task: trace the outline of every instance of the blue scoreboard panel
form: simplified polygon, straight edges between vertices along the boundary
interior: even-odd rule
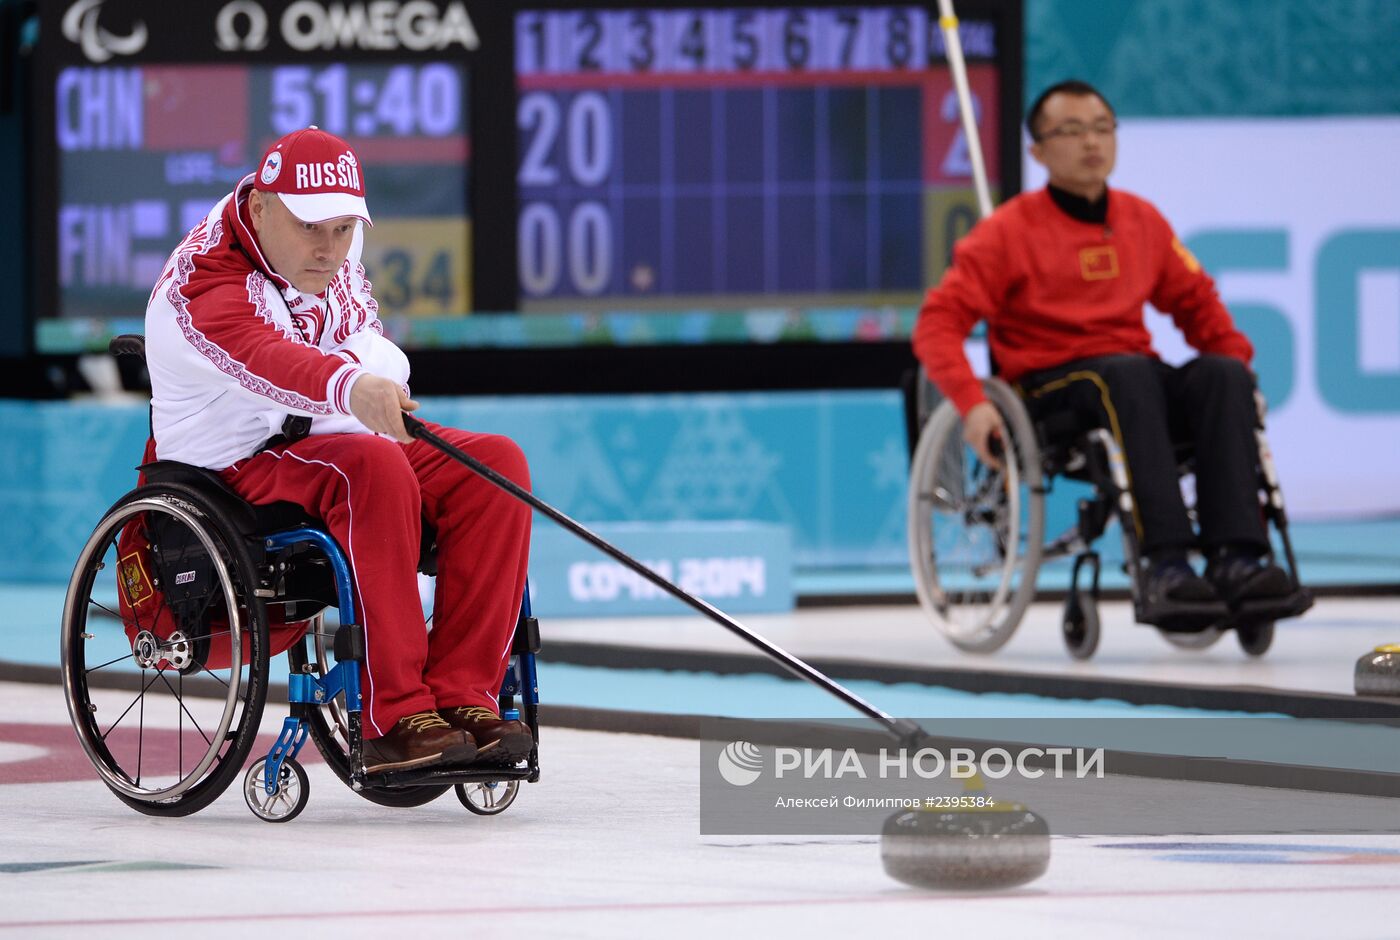
[[[27,60],[29,216],[19,268],[28,279],[27,334],[41,355],[102,351],[110,335],[140,329],[150,289],[181,235],[248,172],[269,143],[290,129],[315,123],[348,139],[362,159],[374,225],[366,234],[364,261],[387,333],[415,355],[415,387],[429,393],[808,385],[884,386],[912,362],[907,338],[923,291],[941,276],[954,243],[978,218],[971,166],[935,3],[737,0],[381,0],[373,2],[112,0],[38,5],[37,47]],[[977,127],[993,190],[1000,196],[1019,190],[1021,0],[957,0]]]
[[[468,182],[467,76],[459,65],[442,60],[386,64],[210,65],[198,64],[70,65],[56,74],[53,105],[58,177],[56,217],[58,307],[64,317],[99,318],[111,314],[139,315],[172,247],[254,166],[265,148],[284,133],[313,124],[350,139],[365,167],[375,225],[363,259],[385,314],[439,314],[465,311],[470,305]]]
[[[518,294],[522,310],[598,308],[748,308],[767,305],[909,303],[942,271],[951,241],[976,219],[970,167],[936,13],[921,6],[523,10],[515,15]],[[998,39],[993,21],[969,20],[960,29],[992,187],[1000,186]]]

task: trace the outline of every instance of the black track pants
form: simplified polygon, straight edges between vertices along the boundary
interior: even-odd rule
[[[1113,434],[1125,456],[1136,507],[1135,526],[1143,555],[1197,544],[1183,501],[1176,472],[1173,440],[1196,441],[1196,495],[1201,547],[1207,550],[1230,543],[1266,547],[1266,533],[1258,502],[1257,449],[1254,436],[1255,414],[1253,377],[1245,365],[1232,358],[1207,354],[1176,368],[1147,356],[1119,355],[1084,359],[1024,376],[1018,384],[1033,419],[1070,410],[1086,425],[1104,427]]]

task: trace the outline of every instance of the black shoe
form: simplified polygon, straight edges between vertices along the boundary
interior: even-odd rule
[[[1208,580],[1196,574],[1184,556],[1172,555],[1154,562],[1143,576],[1141,598],[1138,611],[1138,620],[1170,632],[1199,632],[1225,619],[1229,614],[1229,609]]]
[[[1147,574],[1144,591],[1149,600],[1163,602],[1206,603],[1220,600],[1219,595],[1210,582],[1195,573],[1186,559],[1180,556],[1175,556],[1153,563]]]
[[[1232,610],[1261,605],[1267,605],[1287,600],[1296,592],[1290,577],[1280,566],[1250,555],[1226,552],[1217,554],[1207,566],[1206,576],[1218,595],[1225,600]]]

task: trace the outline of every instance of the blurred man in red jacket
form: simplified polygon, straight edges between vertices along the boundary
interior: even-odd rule
[[[1035,101],[1027,117],[1032,156],[1049,172],[1047,188],[1013,197],[956,245],[953,262],[939,285],[928,292],[914,335],[914,349],[933,381],[963,414],[966,439],[984,461],[996,463],[991,438],[1005,433],[998,412],[984,397],[964,352],[964,341],[979,320],[987,321],[990,348],[1001,377],[1019,388],[1033,417],[1067,410],[1113,434],[1126,460],[1135,507],[1133,524],[1145,562],[1143,619],[1167,629],[1196,629],[1247,602],[1253,605],[1291,594],[1291,580],[1281,568],[1266,561],[1267,537],[1258,499],[1251,343],[1235,326],[1212,281],[1155,207],[1142,198],[1106,185],[1116,158],[1116,116],[1106,99],[1086,82],[1070,81],[1051,86]],[[1158,360],[1142,317],[1144,301],[1169,315],[1200,356],[1177,369]],[[1172,440],[1182,434],[1196,442],[1198,542],[1181,495]],[[1192,568],[1186,552],[1199,543],[1208,560],[1203,578]]]

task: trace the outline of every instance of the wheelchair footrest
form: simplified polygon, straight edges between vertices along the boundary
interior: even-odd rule
[[[1314,599],[1310,591],[1305,588],[1300,588],[1292,594],[1285,597],[1246,601],[1229,617],[1229,625],[1233,626],[1238,623],[1252,623],[1271,622],[1301,615],[1313,606]]]
[[[1135,617],[1137,622],[1155,627],[1166,632],[1181,633],[1199,633],[1215,625],[1223,625],[1230,615],[1227,606],[1220,601],[1198,602],[1171,601],[1154,604],[1135,604]]]
[[[484,783],[514,780],[533,780],[538,778],[538,769],[523,762],[517,766],[483,764],[479,766],[456,768],[437,767],[367,775],[363,782],[365,786],[380,789],[395,789],[434,785],[441,786],[474,783]]]

